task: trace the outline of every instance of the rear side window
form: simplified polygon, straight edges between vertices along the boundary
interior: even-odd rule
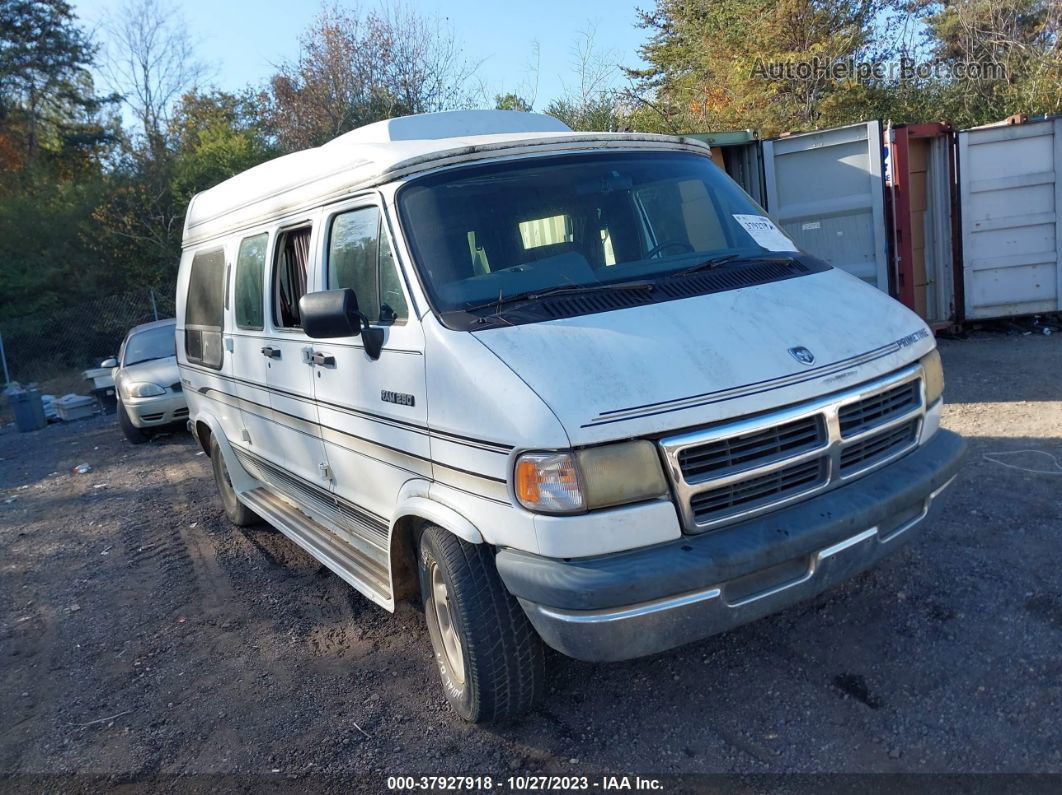
[[[268,234],[263,233],[245,239],[241,242],[236,263],[235,291],[235,321],[238,328],[246,330],[262,330],[264,318],[263,285],[264,268],[267,250]]]
[[[328,289],[352,288],[357,296],[359,309],[372,323],[389,324],[407,317],[408,311],[386,230],[381,228],[381,217],[378,207],[367,207],[338,215],[333,219],[330,231],[328,261]]]
[[[273,323],[280,328],[301,328],[301,319],[299,311],[299,301],[306,291],[310,252],[311,227],[307,226],[282,232],[277,242],[273,275]]]
[[[221,368],[223,355],[222,341],[225,289],[225,261],[224,252],[221,248],[197,253],[192,260],[185,306],[185,347],[187,359],[191,362],[217,369]]]

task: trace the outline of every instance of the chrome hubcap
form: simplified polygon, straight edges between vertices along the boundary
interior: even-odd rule
[[[433,612],[451,674],[457,683],[464,684],[464,665],[462,647],[453,618],[449,595],[442,573],[438,565],[433,560],[431,564],[430,575]]]

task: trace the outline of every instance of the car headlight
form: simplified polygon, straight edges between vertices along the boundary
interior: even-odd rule
[[[136,382],[126,385],[127,396],[135,398],[141,398],[165,395],[165,389],[158,385],[148,382]]]
[[[934,348],[930,353],[926,355],[920,360],[924,373],[926,405],[931,406],[941,397],[945,385],[941,360],[938,350]]]
[[[514,472],[514,491],[520,503],[528,510],[551,513],[569,513],[624,504],[659,497],[666,493],[666,480],[653,444],[647,441],[633,441],[593,447],[573,452],[524,453],[517,460]]]

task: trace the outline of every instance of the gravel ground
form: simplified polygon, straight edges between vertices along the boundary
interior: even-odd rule
[[[19,435],[8,427],[0,437],[0,777],[84,772],[128,780],[192,781],[182,776],[225,774],[228,782],[340,788],[394,774],[655,774],[815,772],[1062,772],[1062,500],[1062,337],[983,336],[941,343],[948,383],[945,423],[971,442],[966,465],[944,499],[943,516],[923,539],[838,589],[759,622],[670,653],[627,663],[592,665],[550,655],[551,690],[542,709],[513,726],[483,728],[467,725],[450,713],[435,673],[421,613],[406,604],[391,616],[353,591],[278,533],[266,529],[237,530],[223,519],[205,456],[180,432],[136,448],[123,440],[111,416]],[[93,466],[88,475],[70,472],[81,462]]]

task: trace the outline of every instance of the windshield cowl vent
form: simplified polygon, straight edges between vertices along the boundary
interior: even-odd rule
[[[738,266],[723,266],[713,271],[659,278],[652,290],[640,289],[612,289],[584,295],[546,297],[530,306],[521,307],[522,313],[539,311],[544,318],[559,319],[660,303],[665,301],[726,291],[779,281],[813,272],[811,268],[796,260],[784,263],[743,264]]]
[[[596,313],[651,304],[655,302],[651,292],[644,289],[633,289],[629,290],[611,290],[593,294],[574,296],[559,296],[543,299],[541,303],[544,314],[556,319]]]
[[[794,276],[808,274],[811,269],[794,259],[790,262],[768,263],[741,265],[733,268],[724,266],[716,270],[661,279],[654,292],[662,294],[657,298],[678,298],[715,293],[783,280]]]

